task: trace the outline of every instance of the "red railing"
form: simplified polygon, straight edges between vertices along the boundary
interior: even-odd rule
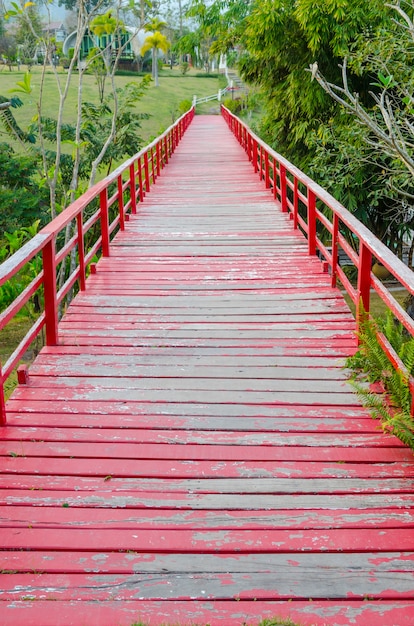
[[[4,385],[32,343],[45,328],[45,345],[57,345],[59,339],[58,330],[58,317],[59,307],[76,283],[81,291],[86,289],[87,268],[94,270],[92,262],[98,253],[105,257],[109,256],[111,237],[118,228],[123,230],[130,214],[137,214],[137,203],[142,202],[171,156],[194,116],[194,106],[160,136],[104,179],[91,188],[0,266],[0,288],[15,276],[36,257],[41,255],[40,271],[11,304],[0,315],[0,333],[36,293],[43,291],[43,309],[35,322],[4,365],[0,367],[0,425],[6,424],[6,415]],[[59,288],[57,279],[57,271],[62,262],[76,251],[76,264]],[[74,234],[59,247],[59,239],[70,224],[74,224]],[[85,246],[85,236],[94,229],[98,231],[92,244]],[[18,374],[19,381],[24,382],[26,370],[22,369]]]
[[[324,264],[324,269],[331,275],[331,284],[334,288],[338,282],[342,284],[355,306],[356,312],[356,331],[370,310],[370,299],[371,289],[375,291],[387,307],[402,324],[410,335],[414,337],[414,321],[394,297],[392,293],[372,271],[373,260],[384,266],[394,278],[397,283],[410,294],[414,295],[414,273],[342,205],[325,190],[279,154],[273,150],[251,131],[251,129],[222,105],[222,114],[228,125],[245,151],[259,177],[273,194],[282,211],[288,213],[295,229],[299,228],[307,238],[309,255],[318,255]],[[412,399],[412,414],[414,414],[414,381],[384,335],[379,332],[378,337],[383,348],[394,367],[402,372],[409,382]],[[356,275],[356,287],[338,262],[340,251],[344,253],[350,264],[354,266]]]

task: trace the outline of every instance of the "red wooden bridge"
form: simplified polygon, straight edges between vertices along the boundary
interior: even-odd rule
[[[3,326],[38,288],[45,287],[46,311],[3,369],[5,380],[35,334],[45,326],[47,343],[29,370],[19,370],[20,384],[1,412],[4,425],[0,430],[1,537],[0,624],[18,626],[170,624],[257,625],[264,617],[289,617],[303,625],[405,626],[414,624],[413,453],[392,436],[383,434],[348,384],[344,360],[356,350],[355,321],[334,281],[341,278],[357,304],[361,296],[367,308],[372,287],[389,303],[392,297],[370,272],[372,253],[381,258],[404,287],[414,292],[412,274],[331,197],[257,139],[225,110],[225,117],[187,115],[157,141],[71,207],[3,267],[0,279],[3,283],[34,256],[43,253],[43,271],[0,319]],[[80,264],[59,292],[55,278],[56,265],[76,246]],[[338,248],[345,248],[359,270],[358,287],[351,287],[337,262]],[[78,229],[72,241],[55,253],[56,236],[74,218]],[[57,326],[57,305],[76,281],[80,290]],[[344,227],[358,234],[359,252],[351,251],[342,235]],[[333,244],[327,248],[317,236],[317,219],[331,232]],[[87,249],[83,241],[95,223],[102,226],[96,243]],[[86,269],[99,247],[104,253],[85,282]],[[98,196],[98,215],[85,219],[85,207]],[[321,201],[332,209],[332,223],[319,210]],[[395,304],[394,310],[410,330],[410,321]],[[110,207],[117,207],[116,219],[107,221]]]

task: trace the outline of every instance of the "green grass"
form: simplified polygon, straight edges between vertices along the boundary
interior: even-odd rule
[[[4,364],[18,345],[33,323],[33,319],[25,315],[19,315],[12,320],[0,333],[0,363]],[[17,377],[14,371],[5,383],[5,394],[6,400],[10,396],[17,384]],[[30,363],[34,358],[40,348],[41,336],[27,352],[23,360],[24,363]]]
[[[375,318],[384,317],[388,309],[386,305],[382,299],[375,293],[371,293],[370,298],[370,311],[371,315]],[[404,302],[408,295],[408,293],[405,289],[401,288],[392,291],[392,296],[396,299],[398,303],[404,306]],[[350,308],[353,315],[355,316],[355,306],[348,295],[344,293],[344,298]]]
[[[158,89],[153,82],[137,106],[137,112],[152,114],[148,120],[142,120],[142,137],[146,141],[164,131],[178,117],[178,105],[183,100],[192,100],[193,95],[206,96],[217,92],[222,82],[222,77],[198,76],[194,70],[183,77],[178,70],[162,69],[160,73]],[[25,106],[12,110],[20,126],[25,129],[37,111],[41,80],[40,68],[33,68],[31,73],[33,92],[29,94],[18,94]],[[44,114],[54,117],[58,109],[59,99],[55,76],[48,70],[44,85],[44,102],[48,104]],[[1,83],[0,95],[9,96],[9,90],[15,88],[17,82],[23,79],[26,70],[9,72],[7,68],[0,69]],[[77,108],[77,75],[74,75],[70,88],[64,114],[64,121],[68,123],[75,121]],[[98,102],[98,96],[94,75],[84,75],[83,96],[84,101]],[[142,76],[138,75],[128,76],[116,76],[115,81],[117,86],[121,87],[134,80],[140,81]],[[0,141],[7,139],[0,128]],[[59,75],[63,81],[66,75],[61,69]],[[218,103],[207,103],[211,106]]]

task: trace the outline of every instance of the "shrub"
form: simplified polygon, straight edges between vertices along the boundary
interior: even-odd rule
[[[179,105],[178,106],[178,111],[180,116],[184,114],[186,112],[192,107],[192,103],[191,100],[187,99],[180,101]]]
[[[179,67],[180,71],[183,76],[190,70],[190,64],[187,62],[182,62]]]
[[[392,313],[388,311],[387,318],[375,321],[368,319],[363,322],[359,335],[360,341],[360,348],[355,355],[347,359],[346,365],[355,371],[351,382],[356,389],[364,404],[371,410],[373,417],[381,419],[384,430],[393,434],[414,450],[414,422],[411,412],[411,398],[409,377],[414,374],[414,338],[409,336],[403,325],[396,321]],[[377,330],[383,333],[406,368],[406,373],[398,371],[394,368],[382,348],[377,337]],[[382,395],[378,393],[372,393],[369,383],[378,383],[384,391]]]

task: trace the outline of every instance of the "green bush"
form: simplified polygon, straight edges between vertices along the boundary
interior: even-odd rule
[[[235,114],[236,114],[242,110],[241,100],[239,99],[226,98],[222,103],[229,111]]]
[[[354,356],[347,359],[346,366],[354,371],[351,381],[364,405],[370,409],[373,416],[381,420],[384,431],[392,433],[407,445],[414,449],[414,420],[411,414],[411,397],[409,377],[414,374],[414,338],[409,335],[401,323],[396,321],[390,310],[385,319],[379,319],[375,321],[368,319],[362,323],[359,335],[360,347]],[[406,373],[398,371],[394,368],[378,341],[377,334],[378,330],[383,333],[406,368]],[[379,383],[384,393],[371,393],[370,383]]]
[[[190,64],[187,62],[182,62],[179,67],[180,69],[181,74],[184,75],[190,70]]]
[[[181,101],[180,102],[178,106],[178,111],[180,116],[187,112],[192,107],[192,103],[191,100],[187,99]]]

